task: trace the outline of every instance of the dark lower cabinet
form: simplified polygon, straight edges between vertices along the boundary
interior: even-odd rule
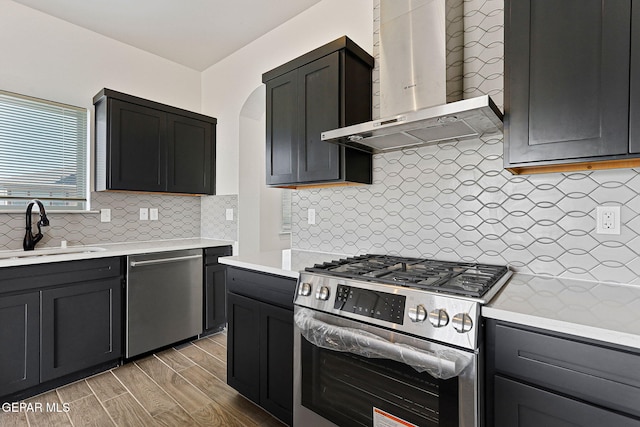
[[[73,381],[119,364],[122,356],[122,275],[121,260],[117,257],[82,261],[76,261],[15,267],[0,268],[0,379],[0,399],[4,401],[21,399]]]
[[[549,427],[590,426],[605,426],[640,427],[640,352],[586,339],[488,319],[487,324],[486,409],[487,425],[499,427],[515,427],[542,426]]]
[[[25,294],[0,297],[0,337],[0,386],[0,397],[37,385],[40,381],[39,374],[39,334],[40,312],[39,294],[35,292]]]
[[[232,255],[232,246],[223,246],[204,249],[205,260],[204,265],[204,278],[205,282],[204,291],[204,318],[203,334],[207,334],[219,331],[225,327],[227,322],[226,305],[226,266],[218,263],[219,257]]]
[[[640,420],[627,417],[623,415],[543,390],[502,377],[496,377],[495,382],[495,400],[497,404],[495,414],[495,427],[531,427],[538,426],[551,427],[600,426],[636,427],[640,425]]]
[[[296,280],[234,268],[229,268],[227,276],[228,334],[227,381],[229,385],[285,423],[292,425],[293,397],[293,296]]]
[[[41,313],[42,311],[41,350],[41,382],[47,381],[119,358],[121,354],[121,280],[117,277],[112,279],[96,281],[42,291]]]

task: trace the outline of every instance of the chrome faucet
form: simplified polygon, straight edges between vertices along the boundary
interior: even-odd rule
[[[43,237],[41,230],[41,226],[49,226],[49,221],[46,215],[45,209],[41,201],[35,199],[28,204],[26,211],[26,232],[23,243],[23,247],[25,251],[34,250],[35,246]],[[32,221],[31,216],[34,203],[38,203],[40,219],[37,223],[38,231],[36,235],[32,235]]]

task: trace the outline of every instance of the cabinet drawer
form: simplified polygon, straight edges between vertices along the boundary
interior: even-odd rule
[[[498,323],[495,330],[495,371],[553,390],[584,400],[640,417],[640,355],[592,344],[525,330]]]
[[[273,304],[293,310],[293,300],[296,284],[296,280],[279,276],[247,270],[235,268],[228,268],[227,273],[227,291],[259,300],[268,303]]]
[[[640,421],[581,402],[500,377],[496,377],[496,414],[495,427],[543,426],[547,427],[592,426],[640,427]]]

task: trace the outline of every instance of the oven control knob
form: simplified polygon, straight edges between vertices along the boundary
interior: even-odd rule
[[[459,333],[465,333],[470,331],[473,327],[473,323],[471,317],[466,313],[457,313],[453,318],[452,323],[455,330]]]
[[[410,319],[414,322],[422,322],[426,320],[427,316],[427,312],[424,306],[423,305],[419,305],[414,308],[410,308],[408,312],[408,315]]]
[[[321,286],[318,290],[316,294],[316,299],[325,301],[329,299],[330,293],[330,288],[326,286]]]
[[[305,283],[307,282],[301,284],[299,288],[298,293],[301,296],[309,296],[312,292],[312,285],[309,283]]]
[[[429,320],[432,325],[436,328],[445,327],[449,322],[449,317],[445,309],[436,309],[429,312]]]

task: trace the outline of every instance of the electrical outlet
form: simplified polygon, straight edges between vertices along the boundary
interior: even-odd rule
[[[111,210],[109,209],[102,209],[100,210],[101,216],[101,222],[110,222],[111,220]]]
[[[233,221],[234,217],[234,212],[232,208],[228,208],[230,209],[226,209],[226,220],[229,221]]]
[[[141,221],[145,221],[149,219],[149,212],[148,208],[140,208],[139,213],[139,218]]]
[[[620,206],[598,206],[596,209],[596,233],[599,234],[620,235]]]
[[[149,219],[152,221],[157,221],[158,219],[159,211],[158,213],[158,208],[150,208],[149,211]]]
[[[308,208],[308,224],[313,225],[317,224],[316,223],[316,213],[315,209],[310,208],[309,210]]]

